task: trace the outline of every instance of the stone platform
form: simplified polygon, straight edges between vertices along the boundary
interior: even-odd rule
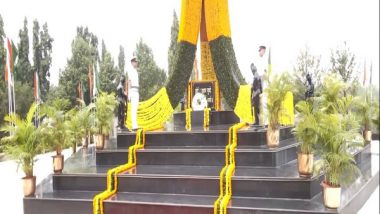
[[[198,214],[213,213],[213,204],[219,194],[219,174],[224,164],[224,148],[227,142],[229,124],[211,126],[206,132],[202,127],[193,127],[193,131],[187,131],[182,128],[176,128],[146,133],[146,144],[145,149],[137,151],[137,167],[119,175],[118,193],[104,202],[105,214],[132,213],[156,214],[165,213]],[[371,149],[371,144],[361,150],[355,152],[355,157],[362,172],[361,176],[353,185],[343,189],[342,198],[342,207],[338,210],[325,209],[322,202],[320,182],[323,176],[317,176],[307,179],[298,177],[296,158],[297,144],[291,133],[291,127],[282,127],[281,132],[281,140],[279,148],[272,150],[268,149],[265,143],[266,137],[264,128],[246,128],[238,132],[238,147],[235,152],[237,168],[232,180],[233,197],[228,208],[228,213],[238,214],[253,213],[310,213],[356,213],[365,202],[378,185],[379,173],[378,165],[379,155],[378,150]],[[66,161],[64,173],[51,175],[37,188],[36,196],[24,198],[24,214],[62,213],[81,214],[92,214],[92,200],[94,196],[106,188],[106,171],[127,161],[128,147],[134,143],[135,134],[128,132],[119,132],[116,139],[111,140],[104,150],[97,151],[92,147],[81,150]],[[371,143],[378,144],[378,140]]]

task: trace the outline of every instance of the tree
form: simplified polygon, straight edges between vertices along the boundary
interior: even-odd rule
[[[168,52],[168,76],[170,77],[174,69],[174,61],[175,55],[177,48],[178,45],[177,40],[178,40],[179,24],[178,17],[175,11],[173,13],[173,20],[171,28],[171,41]]]
[[[322,79],[324,74],[324,70],[320,66],[321,56],[316,56],[311,54],[309,47],[306,46],[303,50],[300,51],[296,64],[293,69],[294,73],[295,89],[294,98],[296,103],[301,100],[305,100],[305,93],[307,89],[307,84],[306,75],[308,74],[311,76],[314,87],[314,94],[318,93],[321,86]]]
[[[109,93],[115,92],[116,94],[116,89],[119,82],[121,73],[120,72],[114,65],[114,61],[110,53],[106,51],[104,53],[102,49],[102,61],[100,64],[99,80],[100,84],[100,91],[106,92]]]
[[[50,35],[48,31],[48,27],[47,23],[45,23],[42,28],[43,28],[41,32],[40,33],[40,40],[41,60],[40,81],[42,99],[46,99],[48,93],[50,88],[50,69],[52,61],[52,44],[54,40]]]
[[[25,84],[19,81],[16,81],[15,84],[15,91],[16,97],[15,95],[16,103],[16,110],[17,114],[21,116],[23,118],[25,117],[29,109],[29,108],[34,101],[33,90],[32,86],[28,85],[30,84]]]
[[[148,99],[156,93],[165,83],[166,79],[166,75],[164,70],[158,67],[155,61],[154,62],[154,57],[152,51],[147,44],[144,43],[142,39],[136,44],[136,49],[135,53],[139,61],[139,82],[140,86],[139,90],[140,96],[140,100],[144,100]]]
[[[16,65],[15,66],[14,74],[15,80],[19,81],[24,84],[29,84],[31,87],[33,84],[33,73],[29,59],[29,45],[28,28],[28,24],[27,19],[25,16],[23,29],[19,31],[19,36],[20,40],[18,46],[18,60]]]
[[[3,119],[5,115],[6,113],[7,115],[7,108],[6,106],[8,105],[7,96],[7,90],[5,82],[4,70],[5,62],[5,58],[4,39],[5,35],[3,27],[4,25],[2,18],[0,14],[0,122],[1,120],[0,124],[2,124]]]
[[[72,105],[73,106],[77,104],[78,92],[79,88],[83,93],[84,102],[88,103],[90,102],[89,89],[88,78],[89,68],[97,62],[98,58],[98,52],[97,48],[98,42],[97,36],[90,32],[89,32],[88,28],[78,27],[77,30],[77,35],[74,39],[72,43],[72,55],[63,71],[60,71],[59,84],[60,90],[63,90],[59,93],[63,94],[64,98],[70,100]],[[83,87],[77,87],[81,85]]]
[[[40,78],[38,79],[41,79],[40,73],[41,71],[41,60],[42,56],[41,51],[40,40],[39,35],[40,37],[40,29],[39,24],[37,20],[34,20],[33,25],[33,37],[32,41],[33,45],[33,61],[32,72],[36,72],[38,73]]]
[[[121,74],[123,74],[125,71],[125,52],[123,46],[120,46],[119,48],[118,63],[118,68]]]
[[[331,56],[330,60],[331,64],[331,72],[333,73],[337,73],[342,79],[345,83],[349,83],[358,78],[357,74],[354,73],[354,71],[356,63],[355,61],[356,57],[351,51],[348,46],[346,42],[344,42],[344,46],[331,51]]]

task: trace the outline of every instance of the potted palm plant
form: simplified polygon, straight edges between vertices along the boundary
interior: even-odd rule
[[[290,83],[290,78],[288,73],[274,75],[270,82],[268,87],[265,90],[265,94],[266,92],[268,98],[267,107],[267,116],[269,122],[267,132],[267,144],[269,148],[274,148],[278,147],[279,143],[280,116],[281,112],[285,112],[283,108],[282,102],[283,102],[287,93],[291,91],[292,87]]]
[[[80,142],[85,135],[85,127],[82,126],[83,111],[76,108],[72,108],[68,113],[68,115],[69,119],[65,121],[65,124],[67,128],[67,143],[72,146],[73,153],[76,153],[77,144]]]
[[[95,137],[96,148],[100,150],[104,148],[104,146],[106,138],[108,138],[111,131],[113,125],[114,113],[117,103],[114,94],[110,94],[104,93],[102,92],[97,98],[95,104],[96,113],[95,114],[95,127],[96,133],[94,137]]]
[[[356,165],[353,153],[351,152],[354,148],[362,146],[362,139],[358,131],[359,127],[357,122],[351,113],[345,114],[334,113],[332,114],[321,114],[321,117],[319,121],[318,138],[318,143],[321,159],[315,162],[315,170],[317,173],[324,172],[324,180],[321,184],[323,188],[323,195],[324,205],[328,208],[336,209],[340,206],[341,196],[341,187],[349,184],[353,182],[360,172]]]
[[[87,148],[90,141],[91,131],[92,125],[94,122],[94,116],[91,111],[90,106],[86,106],[80,110],[80,113],[78,114],[79,120],[83,129],[84,132],[82,138],[82,146],[85,148]]]
[[[300,141],[298,156],[298,169],[300,177],[311,177],[313,173],[314,156],[315,146],[317,142],[318,138],[318,122],[319,112],[313,109],[313,104],[309,101],[299,101],[295,107],[297,112],[296,121],[296,125],[293,131],[299,143]]]
[[[69,101],[65,99],[56,99],[49,105],[44,105],[41,112],[46,116],[42,122],[41,127],[42,136],[41,139],[46,146],[56,151],[56,155],[53,156],[53,169],[54,173],[61,173],[64,167],[64,157],[61,153],[63,148],[68,142],[68,138],[70,137],[66,121],[68,116],[67,117],[66,110],[69,105]]]
[[[16,160],[18,164],[18,168],[20,165],[25,174],[25,177],[23,177],[23,188],[24,196],[30,196],[34,195],[35,191],[36,183],[36,178],[33,173],[33,168],[35,160],[35,156],[41,152],[43,148],[39,141],[39,128],[36,128],[33,120],[35,116],[37,106],[36,104],[32,104],[29,110],[25,119],[21,119],[19,115],[15,114],[10,114],[5,117],[5,122],[15,124],[13,125],[7,125],[3,126],[1,130],[5,132],[10,134],[10,136],[3,137],[1,141],[4,145],[4,152],[12,158]]]
[[[358,107],[357,112],[359,116],[361,119],[361,124],[363,127],[363,136],[366,143],[368,143],[372,141],[372,134],[371,127],[372,121],[374,118],[374,113],[375,109],[374,109],[372,104],[371,104],[369,96],[365,96],[365,99],[358,103]]]

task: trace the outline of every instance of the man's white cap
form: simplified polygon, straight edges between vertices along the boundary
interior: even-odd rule
[[[133,62],[134,61],[138,62],[138,61],[137,57],[135,53],[133,53],[133,54],[130,61]]]

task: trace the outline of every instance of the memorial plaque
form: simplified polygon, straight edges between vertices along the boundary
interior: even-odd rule
[[[191,101],[197,92],[201,93],[206,97],[208,104],[208,108],[211,108],[213,111],[215,108],[215,81],[192,81],[191,84]]]

